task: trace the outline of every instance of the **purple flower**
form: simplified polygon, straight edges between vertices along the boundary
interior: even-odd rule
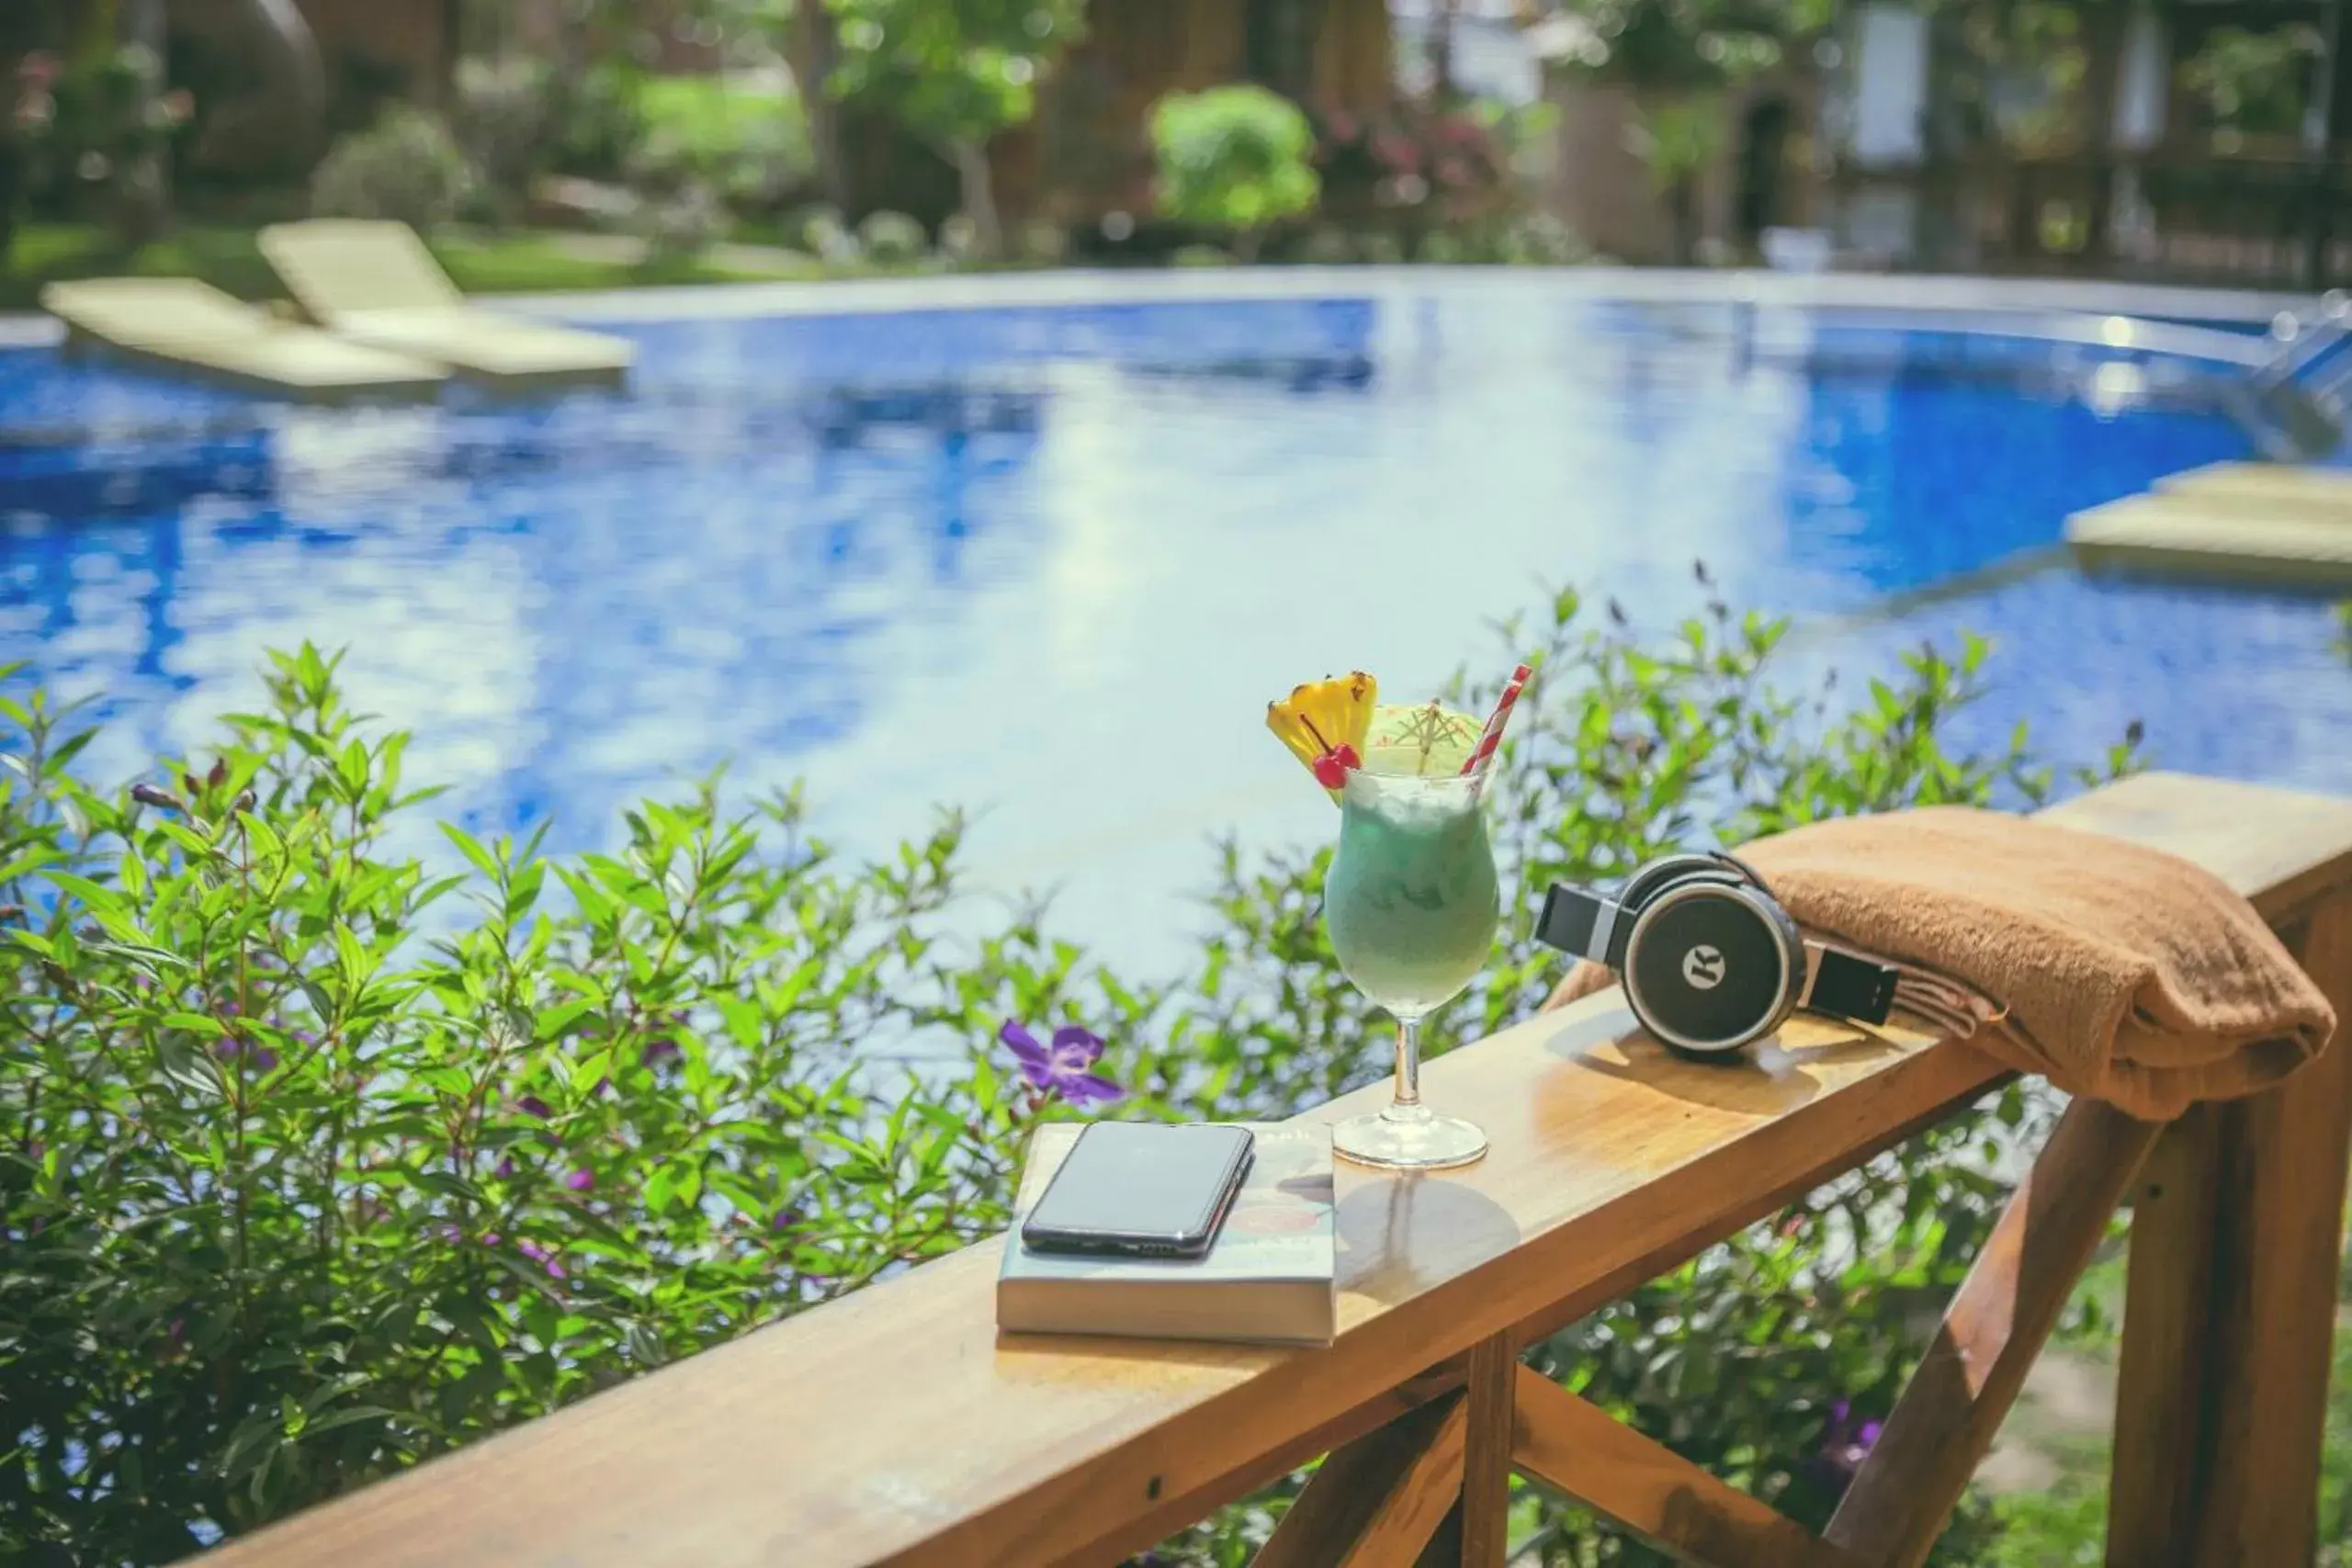
[[[594,1189],[594,1179],[592,1172],[584,1168],[578,1168],[569,1173],[564,1181],[565,1188],[575,1192],[585,1192]]]
[[[215,1059],[224,1064],[232,1064],[243,1057],[254,1072],[265,1074],[276,1069],[279,1060],[277,1054],[269,1046],[234,1036],[229,1036],[217,1041],[211,1050]]]
[[[532,1262],[541,1265],[551,1278],[565,1279],[565,1270],[552,1250],[526,1239],[516,1241],[516,1250]]]
[[[552,1111],[547,1103],[535,1095],[525,1095],[515,1101],[515,1108],[522,1112],[545,1120],[551,1117]]]
[[[1018,1060],[1023,1078],[1038,1094],[1061,1097],[1075,1107],[1116,1101],[1125,1092],[1114,1082],[1091,1070],[1104,1051],[1104,1041],[1077,1025],[1056,1030],[1050,1048],[1040,1044],[1032,1032],[1016,1021],[1006,1020],[998,1036]]]
[[[682,1049],[674,1039],[665,1037],[648,1042],[641,1050],[641,1062],[647,1068],[656,1067],[678,1061],[683,1056]]]
[[[515,1168],[511,1156],[503,1156],[494,1169],[494,1175],[500,1179],[512,1179],[515,1173]]]
[[[1831,1405],[1815,1457],[1815,1465],[1839,1484],[1850,1482],[1882,1434],[1883,1422],[1874,1419],[1855,1422],[1849,1403],[1841,1399]]]

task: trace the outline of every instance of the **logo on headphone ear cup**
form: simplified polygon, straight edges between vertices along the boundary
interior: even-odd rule
[[[1627,942],[1624,988],[1637,1018],[1658,1039],[1680,1049],[1713,1054],[1736,1050],[1776,1026],[1793,999],[1792,984],[1803,973],[1802,946],[1792,940],[1775,904],[1752,887],[1702,873],[1656,891],[1645,903]]]
[[[1699,943],[1687,950],[1682,960],[1682,973],[1685,982],[1699,990],[1712,990],[1724,979],[1727,966],[1721,950],[1708,944]]]

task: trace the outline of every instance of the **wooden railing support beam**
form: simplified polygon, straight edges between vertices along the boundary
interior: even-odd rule
[[[2135,1203],[2121,1352],[2107,1560],[2109,1568],[2278,1568],[2312,1562],[2316,1546],[2318,1486],[2342,1246],[2347,1164],[2352,1158],[2352,895],[2335,894],[2288,934],[2290,946],[2346,1021],[2328,1052],[2279,1089],[2250,1100],[2197,1107],[2170,1129],[2140,1181]]]
[[[1531,1368],[1518,1369],[1516,1467],[1531,1478],[1599,1512],[1690,1568],[1859,1568],[1853,1560],[1758,1499],[1735,1489],[1671,1450],[1620,1422]]]
[[[1460,1428],[1462,1396],[1458,1393],[1439,1398],[1332,1451],[1310,1477],[1252,1562],[1251,1568],[1328,1568],[1345,1560],[1367,1534],[1384,1506],[1430,1450],[1449,1424]]]
[[[1993,1439],[2122,1197],[2162,1131],[2098,1101],[2076,1100],[2066,1109],[2025,1179],[2016,1190],[1947,1310],[1942,1325],[1824,1534],[1871,1568],[1916,1568],[1925,1561]]]
[[[1424,1550],[1460,1496],[1468,1413],[1467,1399],[1456,1399],[1450,1405],[1425,1447],[1413,1457],[1393,1487],[1380,1499],[1367,1526],[1336,1561],[1336,1568],[1417,1568]]]

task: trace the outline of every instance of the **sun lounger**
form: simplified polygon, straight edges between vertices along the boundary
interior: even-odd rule
[[[353,341],[432,359],[471,379],[510,389],[556,385],[617,384],[625,379],[634,357],[633,344],[616,337],[527,321],[469,305],[412,229],[398,222],[322,220],[271,226],[259,232],[259,247],[306,312],[322,325]]]
[[[304,401],[322,402],[358,400],[431,399],[447,378],[437,363],[347,341],[310,326],[286,321],[193,279],[125,277],[52,283],[40,291],[41,307],[66,326],[68,353],[97,347],[121,359],[204,380]]]
[[[2218,462],[2173,475],[2157,481],[2163,493],[2222,500],[2253,508],[2267,507],[2280,515],[2334,521],[2352,526],[2352,470],[2282,463]]]
[[[2338,590],[2352,585],[2352,526],[2340,520],[2300,514],[2262,499],[2162,491],[2130,496],[2071,515],[2065,526],[2066,538],[2077,561],[2087,569],[2220,581],[2247,581],[2312,590]]]

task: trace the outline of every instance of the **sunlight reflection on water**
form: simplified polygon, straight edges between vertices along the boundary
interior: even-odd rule
[[[217,713],[252,703],[263,650],[307,638],[345,647],[354,705],[417,732],[410,776],[454,785],[437,808],[479,831],[553,820],[552,847],[609,846],[624,804],[730,758],[741,788],[808,777],[820,827],[863,851],[920,829],[936,801],[981,807],[973,854],[986,886],[1066,883],[1062,916],[1115,960],[1156,969],[1177,960],[1214,829],[1264,841],[1328,834],[1330,812],[1260,728],[1263,702],[1300,679],[1361,665],[1399,696],[1433,690],[1461,661],[1500,657],[1482,620],[1532,602],[1539,580],[1613,594],[1649,624],[1698,607],[1689,562],[1704,556],[1732,601],[1800,615],[1847,611],[2055,540],[2065,513],[2248,446],[2225,418],[2194,407],[2118,407],[2109,386],[1934,374],[1944,347],[1921,336],[1872,369],[1741,363],[1722,341],[1672,335],[1611,307],[1448,282],[1413,297],[630,323],[644,355],[635,391],[514,408],[465,398],[410,412],[301,412],[60,364],[44,351],[1,353],[0,650],[114,721],[87,761],[97,778],[128,777],[155,752],[201,750]],[[2082,757],[2141,716],[2165,764],[2352,788],[2350,687],[2318,605],[2282,598],[2087,585],[2061,571],[1841,635],[1799,658],[1876,664],[1919,636],[1992,631],[2008,649],[1974,734],[2035,716]],[[403,847],[447,853],[422,820]]]

